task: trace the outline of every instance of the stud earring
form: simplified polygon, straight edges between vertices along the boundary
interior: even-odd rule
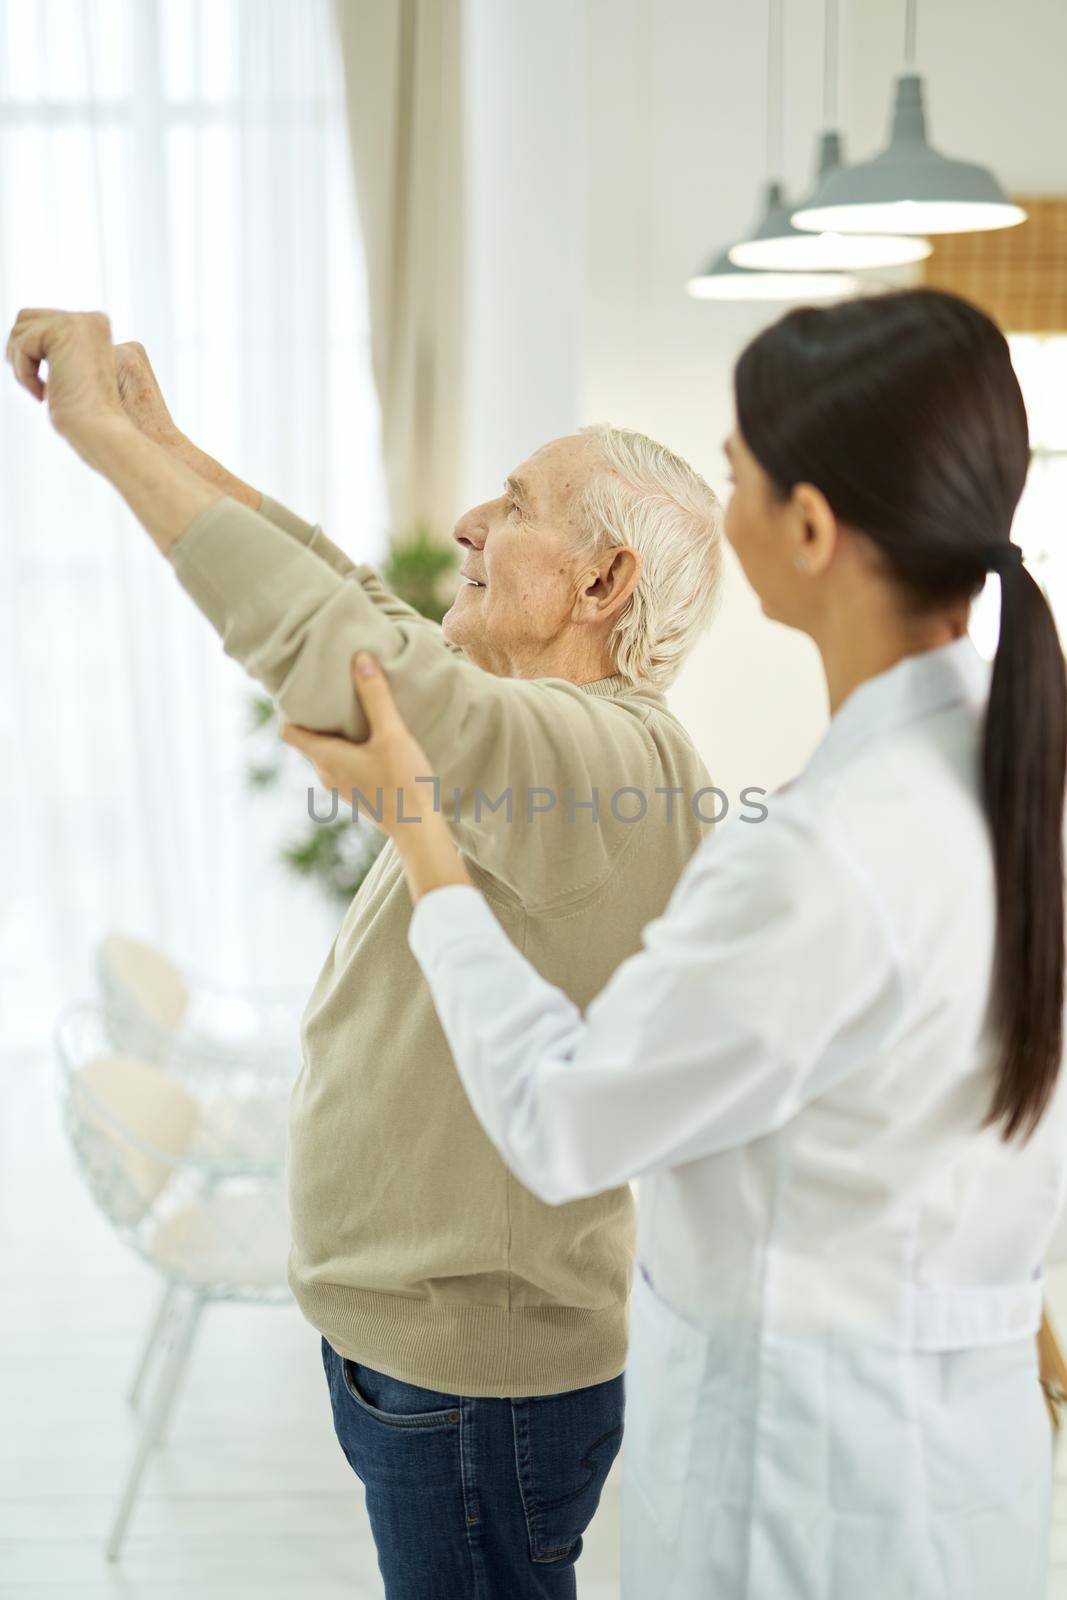
[[[794,559],[794,564],[797,571],[802,572],[806,572],[808,568],[808,564],[807,557],[802,554],[797,554]]]

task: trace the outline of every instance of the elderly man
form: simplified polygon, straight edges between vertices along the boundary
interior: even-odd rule
[[[16,375],[76,450],[118,488],[233,656],[272,693],[289,723],[359,741],[367,734],[349,674],[354,651],[369,648],[384,666],[400,709],[441,776],[440,796],[473,876],[518,947],[584,1007],[660,913],[706,822],[698,795],[709,781],[690,741],[662,697],[713,608],[720,577],[719,506],[708,486],[679,458],[642,436],[601,428],[546,444],[508,478],[504,491],[459,519],[463,584],[441,629],[418,616],[312,526],[232,476],[176,432],[138,346],[114,352],[105,316],[23,311],[7,344]],[[290,1108],[291,1287],[304,1314],[319,1332],[338,1439],[361,1479],[390,1600],[575,1596],[574,1565],[621,1435],[634,1202],[628,1187],[558,1207],[543,1204],[510,1175],[469,1108],[407,938],[410,907],[400,863],[388,845],[348,911],[304,1014],[303,1061]]]

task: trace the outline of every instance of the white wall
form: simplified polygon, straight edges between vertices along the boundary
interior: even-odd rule
[[[768,309],[695,302],[683,292],[684,279],[752,221],[765,160],[764,93],[766,17],[760,4],[679,0],[587,0],[590,37],[588,83],[589,188],[584,415],[648,431],[682,452],[724,494],[722,442],[732,423],[731,370],[739,348],[768,318]],[[713,778],[732,799],[748,784],[773,788],[801,765],[822,723],[822,692],[815,652],[804,638],[764,621],[731,556],[724,610],[672,693],[672,702],[698,739]],[[813,74],[807,65],[790,67],[788,114],[802,129],[789,139],[791,167],[801,181],[810,163],[815,106],[810,104]],[[788,38],[790,62],[809,52],[810,37],[794,22],[819,6],[794,0]]]
[[[464,36],[467,260],[465,324],[467,328],[465,500],[474,504],[499,491],[507,472],[539,445],[577,425],[581,403],[580,386],[584,354],[585,200],[584,10],[570,0],[466,0]]]
[[[777,309],[695,303],[683,293],[684,278],[751,223],[763,174],[766,5],[757,0],[470,0],[468,59],[476,67],[469,112],[476,142],[470,201],[475,331],[470,375],[472,493],[492,486],[533,444],[585,421],[606,420],[643,429],[682,451],[722,491],[721,441],[731,424],[730,374],[739,348]],[[930,0],[919,8],[919,67],[927,75],[931,133],[941,148],[991,164],[1014,192],[1067,192],[1067,4],[1062,0]],[[765,620],[731,560],[726,603],[712,633],[695,654],[671,698],[700,743],[715,781],[733,795],[746,784],[776,785],[797,771],[826,723],[818,659],[808,641]],[[902,66],[904,0],[842,0],[841,122],[853,156],[870,154],[885,138],[892,74]],[[822,2],[786,0],[786,180],[798,194],[809,180],[821,107]]]

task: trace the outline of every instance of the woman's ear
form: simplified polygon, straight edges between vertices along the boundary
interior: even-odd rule
[[[798,483],[792,490],[791,507],[794,512],[794,564],[801,570],[811,574],[821,573],[829,565],[836,549],[839,530],[837,518],[824,494],[812,484]]]

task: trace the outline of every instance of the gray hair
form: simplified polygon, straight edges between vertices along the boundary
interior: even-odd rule
[[[612,548],[631,547],[642,556],[642,571],[635,591],[613,629],[608,643],[618,674],[665,689],[675,678],[700,632],[709,625],[719,604],[722,574],[722,508],[714,491],[689,464],[664,446],[642,434],[601,424],[580,429],[604,460],[605,470],[595,472],[575,495],[571,510],[578,533],[578,549],[596,556]]]

